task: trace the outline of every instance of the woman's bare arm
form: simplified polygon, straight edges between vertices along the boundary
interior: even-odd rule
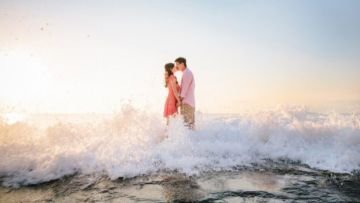
[[[180,98],[179,93],[176,87],[176,80],[175,79],[171,79],[170,81],[170,85],[173,92],[175,96],[177,101],[180,102]]]

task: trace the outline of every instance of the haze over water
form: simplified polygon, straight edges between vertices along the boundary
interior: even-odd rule
[[[163,107],[166,91],[163,87],[163,65],[179,56],[185,56],[197,79],[197,110],[206,113],[239,113],[254,108],[260,109],[280,105],[304,105],[317,110],[335,110],[350,112],[359,110],[360,92],[360,63],[359,58],[360,48],[359,1],[353,1],[256,1],[164,1],[72,1],[49,2],[45,1],[0,1],[0,71],[0,101],[3,109],[12,108],[34,112],[78,113],[83,112],[111,112],[121,106],[122,102],[130,100],[137,105],[161,112]]]

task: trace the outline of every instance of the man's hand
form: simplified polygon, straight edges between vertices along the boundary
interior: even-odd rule
[[[179,107],[180,107],[182,103],[181,100],[181,99],[177,101],[176,106]]]

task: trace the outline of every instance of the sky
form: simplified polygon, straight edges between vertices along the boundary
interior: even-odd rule
[[[0,0],[0,109],[19,109],[34,112],[76,113],[81,112],[112,112],[124,103],[128,103],[162,113],[167,91],[163,85],[164,63],[173,62],[179,55],[187,58],[189,68],[193,71],[196,82],[196,110],[205,113],[239,113],[252,108],[262,108],[279,105],[302,105],[316,109],[329,109],[338,108],[345,111],[360,110],[360,11],[360,0],[262,0],[224,0],[220,1],[208,0],[189,1],[159,0],[100,1],[86,0],[40,1]]]

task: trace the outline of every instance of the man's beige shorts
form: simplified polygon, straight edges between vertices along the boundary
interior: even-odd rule
[[[195,114],[195,108],[194,108],[190,105],[186,104],[182,104],[181,107],[180,112],[181,110],[181,115],[183,115],[185,124],[189,127],[192,128],[194,128],[195,124],[195,117],[194,112]]]

